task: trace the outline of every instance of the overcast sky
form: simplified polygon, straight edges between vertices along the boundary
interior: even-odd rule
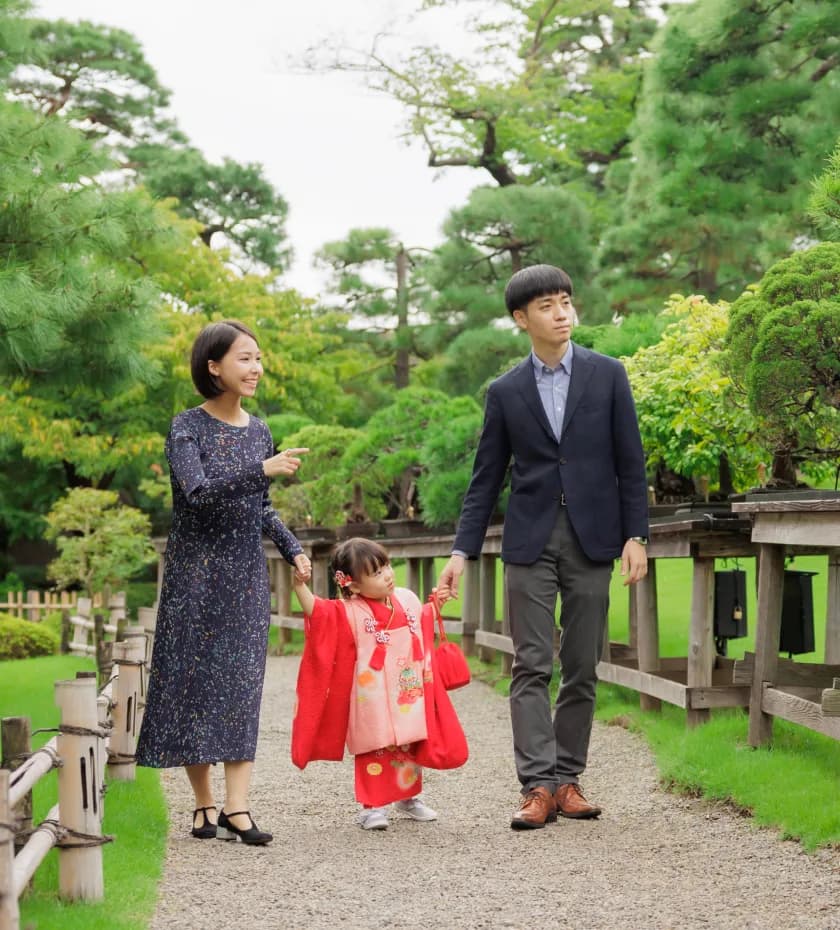
[[[297,258],[285,281],[314,297],[323,283],[323,274],[312,269],[312,254],[326,241],[342,238],[352,226],[389,226],[410,246],[429,246],[440,240],[439,228],[449,209],[464,202],[471,188],[487,181],[481,172],[463,168],[437,173],[426,165],[427,153],[417,142],[407,146],[400,138],[403,110],[388,98],[367,90],[359,77],[346,74],[313,75],[294,70],[288,62],[309,46],[338,35],[356,47],[368,48],[372,37],[386,25],[411,44],[438,44],[451,48],[463,34],[450,10],[408,21],[406,17],[420,6],[419,0],[240,0],[214,4],[205,0],[152,0],[119,3],[112,0],[34,0],[34,13],[50,19],[88,20],[125,29],[138,37],[162,84],[173,92],[171,108],[181,127],[210,160],[231,158],[262,163],[268,176],[289,203],[288,233]]]

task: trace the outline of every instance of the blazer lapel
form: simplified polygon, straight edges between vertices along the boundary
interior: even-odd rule
[[[515,369],[516,384],[517,388],[524,399],[527,408],[534,416],[547,435],[553,442],[557,443],[557,439],[545,413],[543,405],[536,386],[536,381],[530,355]]]
[[[594,372],[596,366],[589,352],[575,343],[572,370],[564,415],[561,437],[565,432],[579,402],[585,394],[585,390],[589,380]]]

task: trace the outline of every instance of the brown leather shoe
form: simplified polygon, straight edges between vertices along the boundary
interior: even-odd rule
[[[556,808],[553,795],[547,788],[540,786],[529,791],[525,794],[521,803],[511,820],[511,828],[517,830],[542,828],[547,823],[555,822],[557,818]]]
[[[587,801],[578,785],[570,783],[561,785],[555,790],[554,797],[557,813],[566,818],[580,819],[597,818],[601,812],[601,808],[591,804]]]

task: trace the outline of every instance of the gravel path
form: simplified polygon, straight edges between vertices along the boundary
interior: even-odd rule
[[[355,823],[352,762],[311,764],[303,774],[292,766],[289,755],[290,723],[298,660],[293,657],[269,658],[252,803],[259,825],[274,832],[276,840],[264,849],[189,837],[191,798],[184,773],[173,769],[163,775],[172,818],[168,853],[153,930],[196,930],[200,927],[299,930],[399,928],[574,930],[840,930],[840,851],[826,851],[810,856],[727,809],[669,794],[658,787],[655,767],[643,739],[621,728],[595,724],[584,788],[606,808],[599,821],[562,821],[538,831],[512,832],[508,821],[517,801],[507,701],[479,682],[452,694],[472,747],[470,762],[457,772],[426,772],[424,797],[440,814],[438,822],[422,824],[393,816],[388,831],[365,833]]]

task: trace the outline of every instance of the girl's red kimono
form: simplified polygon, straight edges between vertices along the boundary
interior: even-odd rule
[[[391,598],[392,607],[354,595],[345,601],[316,598],[311,616],[305,618],[306,641],[297,683],[298,698],[292,732],[292,759],[299,768],[316,759],[341,760],[345,746],[355,757],[356,800],[374,808],[421,793],[422,771],[413,758],[414,744],[426,738],[425,686],[431,681],[431,642],[423,643],[422,610],[431,610],[431,604],[424,607],[409,589],[397,588]]]

